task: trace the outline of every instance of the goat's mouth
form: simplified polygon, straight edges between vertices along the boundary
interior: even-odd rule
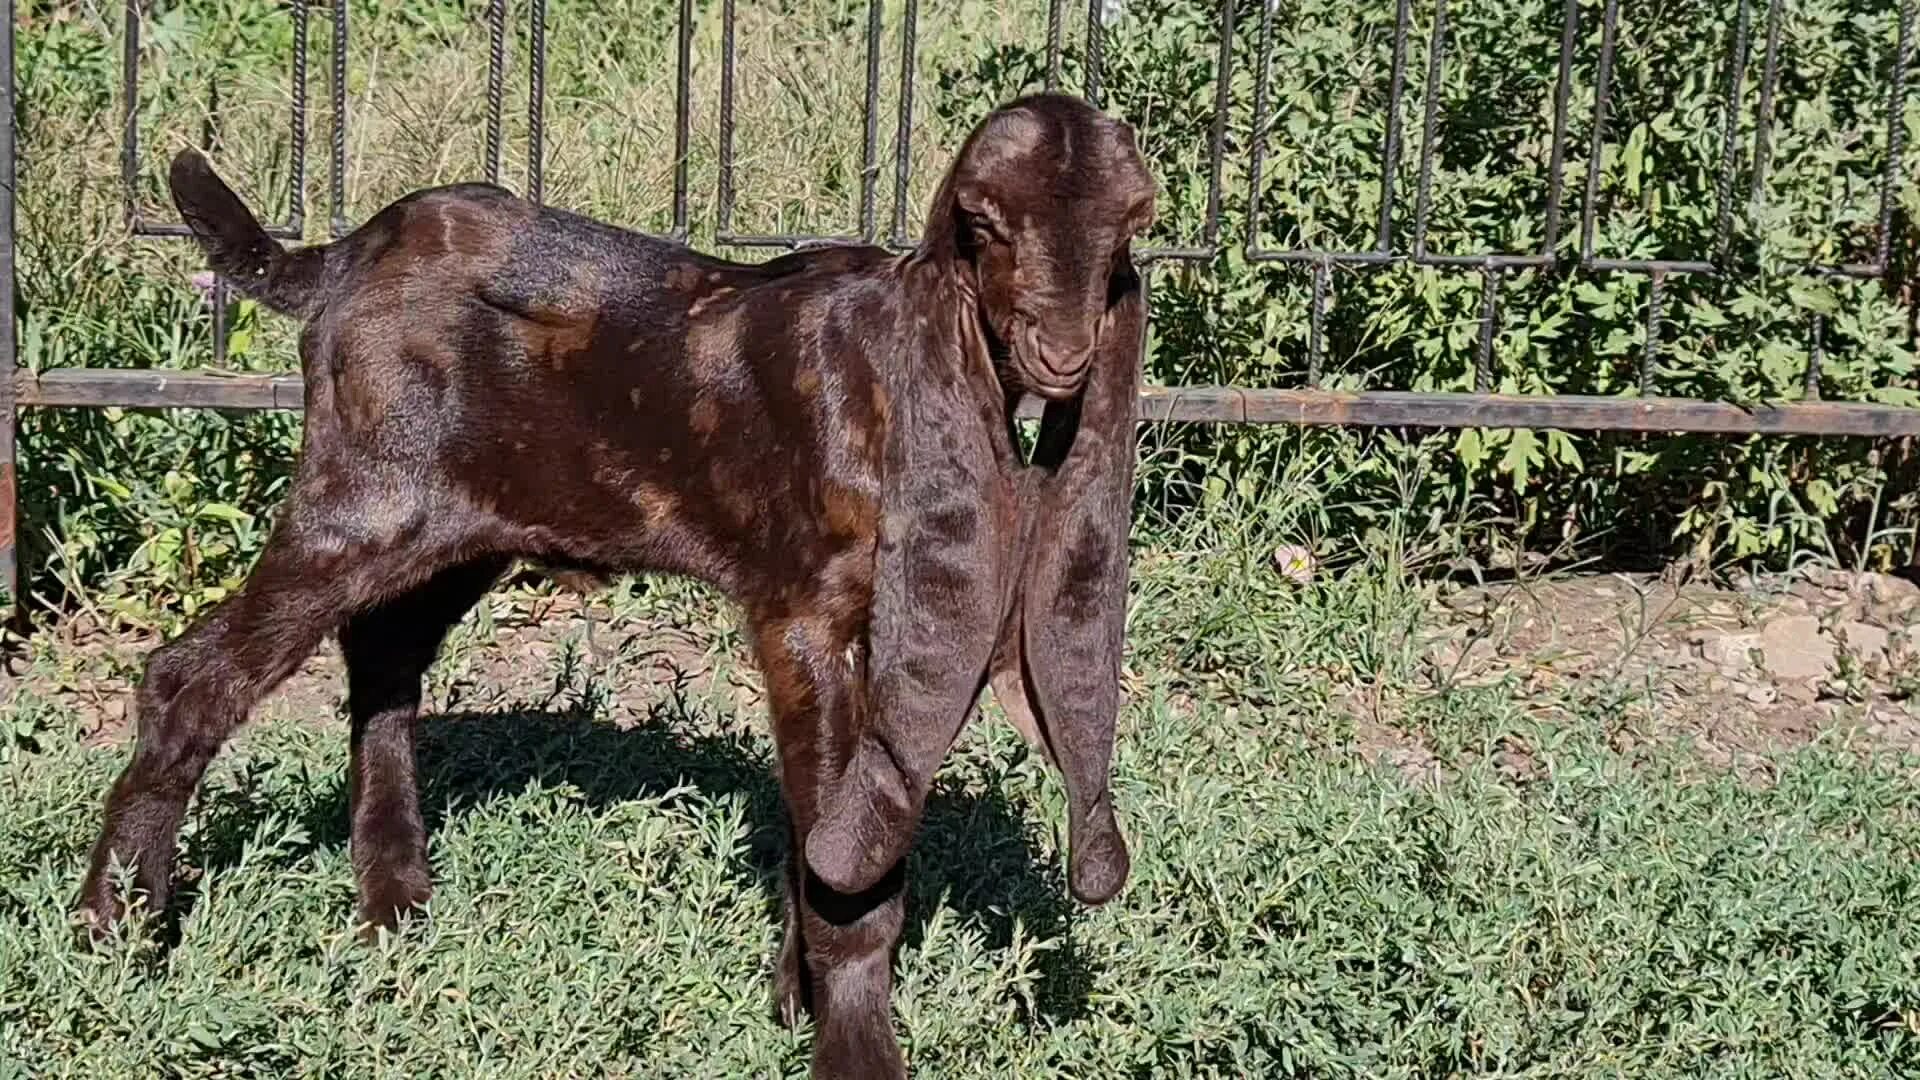
[[[1025,389],[1037,396],[1050,400],[1066,400],[1075,396],[1085,387],[1084,368],[1078,377],[1062,378],[1041,370],[1035,370],[1037,365],[1021,364],[1021,381]]]
[[[1094,350],[1088,347],[1074,352],[1045,348],[1035,320],[1015,315],[1003,328],[983,315],[981,323],[991,359],[1006,384],[1047,400],[1066,400],[1076,396],[1085,388]]]
[[[1022,322],[1012,350],[1021,381],[1030,392],[1049,400],[1062,400],[1076,396],[1085,388],[1094,350],[1090,345],[1073,350],[1048,346],[1034,322]]]

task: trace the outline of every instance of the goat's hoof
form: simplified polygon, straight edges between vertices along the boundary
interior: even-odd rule
[[[882,1030],[856,1035],[844,1034],[837,1038],[830,1034],[817,1037],[810,1073],[812,1080],[907,1080],[906,1064],[896,1038],[888,1025]]]
[[[89,877],[68,917],[77,944],[83,948],[97,946],[112,936],[128,920],[130,913],[128,904],[107,876]],[[142,906],[151,911],[152,900],[150,895],[136,891]]]
[[[792,977],[783,973],[775,976],[773,999],[773,1014],[775,1022],[788,1031],[797,1029],[808,1014],[804,996]]]
[[[376,882],[363,883],[358,911],[362,939],[370,943],[377,943],[381,931],[396,932],[402,921],[424,910],[431,897],[431,887],[418,881],[409,881],[402,877],[389,877]]]
[[[104,907],[92,901],[84,901],[69,914],[69,921],[76,946],[83,949],[97,946],[109,937],[124,915],[117,901],[108,901]]]
[[[1075,899],[1088,906],[1098,906],[1106,903],[1121,891],[1130,871],[1130,858],[1126,844],[1109,805],[1104,803],[1086,819],[1070,821],[1069,840],[1069,890]]]

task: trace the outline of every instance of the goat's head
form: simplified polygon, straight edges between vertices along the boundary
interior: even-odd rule
[[[924,320],[914,353],[887,371],[894,408],[884,458],[883,515],[870,620],[872,704],[837,788],[823,802],[823,815],[807,840],[807,863],[826,885],[851,894],[870,888],[896,865],[910,842],[937,767],[993,668],[996,695],[1025,718],[1065,778],[1069,794],[1072,892],[1090,904],[1110,899],[1123,883],[1130,865],[1108,793],[1108,772],[1117,713],[1127,586],[1127,533],[1134,466],[1134,418],[1145,305],[1130,255],[1130,240],[1151,220],[1153,188],[1128,129],[1075,99],[1049,95],[1024,99],[996,111],[970,136],[942,187],[916,266],[934,271],[942,303],[963,308]],[[1008,432],[993,423],[1010,388],[1048,398],[1031,472],[1020,479],[1017,522],[1006,515]],[[985,338],[997,381],[982,370],[980,339]]]
[[[960,151],[932,208],[926,247],[944,252],[949,245],[965,289],[971,293],[1003,378],[1018,388],[1048,399],[1070,398],[1083,387],[1114,276],[1127,270],[1130,241],[1152,222],[1155,188],[1128,125],[1105,116],[1078,98],[1049,94],[1020,99],[994,112],[974,130]]]

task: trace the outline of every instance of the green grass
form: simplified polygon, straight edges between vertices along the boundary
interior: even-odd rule
[[[949,760],[912,860],[909,927],[897,961],[897,1023],[918,1076],[1898,1076],[1920,1071],[1920,764],[1830,742],[1777,758],[1765,785],[1706,767],[1683,745],[1616,753],[1609,738],[1643,702],[1618,685],[1575,696],[1526,699],[1512,682],[1435,696],[1406,675],[1427,594],[1386,557],[1366,557],[1304,589],[1228,588],[1267,541],[1236,514],[1217,531],[1159,532],[1142,547],[1116,791],[1137,861],[1123,897],[1096,912],[1071,906],[1061,874],[1062,791],[1003,723],[977,722]],[[220,761],[190,815],[182,858],[188,886],[154,944],[133,936],[91,953],[74,947],[65,919],[104,788],[126,751],[86,747],[71,717],[35,698],[15,701],[0,794],[0,1075],[801,1076],[810,1036],[777,1028],[767,1005],[783,827],[758,710],[692,686],[643,697],[639,724],[615,726],[614,694],[631,707],[632,674],[610,666],[596,676],[564,654],[522,701],[462,703],[424,722],[422,764],[438,890],[430,917],[377,948],[356,943],[345,836],[344,725],[320,718],[255,726]],[[1364,763],[1336,694],[1364,687],[1393,700],[1402,727],[1434,748],[1444,773],[1437,784]],[[487,625],[469,624],[431,685],[440,703],[486,652]],[[707,621],[696,593],[669,587],[639,594],[652,614]],[[1524,782],[1496,771],[1491,750],[1519,741],[1536,763]]]

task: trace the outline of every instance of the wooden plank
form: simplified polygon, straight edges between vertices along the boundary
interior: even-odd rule
[[[1891,437],[1920,435],[1920,408],[1811,400],[1752,407],[1691,399],[1582,396],[1526,396],[1374,391],[1359,393],[1219,387],[1146,387],[1141,394],[1138,417],[1144,422],[1241,423],[1341,426],[1534,428],[1722,434],[1780,434]],[[64,407],[300,409],[304,390],[296,375],[232,375],[199,371],[63,369],[39,374],[19,372],[14,384],[20,406]],[[1030,397],[1021,401],[1016,414],[1029,419],[1039,417],[1042,403]]]
[[[1230,387],[1145,387],[1141,390],[1137,416],[1143,422],[1173,420],[1188,422],[1237,423],[1246,421],[1245,391]],[[1015,415],[1021,419],[1036,420],[1042,415],[1044,401],[1032,396],[1025,396],[1018,404]]]
[[[298,375],[232,374],[210,372],[142,369],[88,369],[72,368],[39,373],[19,371],[14,384],[20,405],[46,407],[198,408],[252,410],[301,408],[304,384]]]
[[[1726,403],[1676,398],[1640,398],[1562,395],[1534,396],[1376,392],[1345,394],[1322,391],[1246,390],[1246,420],[1258,423],[1334,426],[1344,425],[1455,428],[1473,427],[1635,431],[1718,434],[1789,434],[1894,437],[1920,434],[1920,409],[1876,404],[1806,401],[1747,407]]]

